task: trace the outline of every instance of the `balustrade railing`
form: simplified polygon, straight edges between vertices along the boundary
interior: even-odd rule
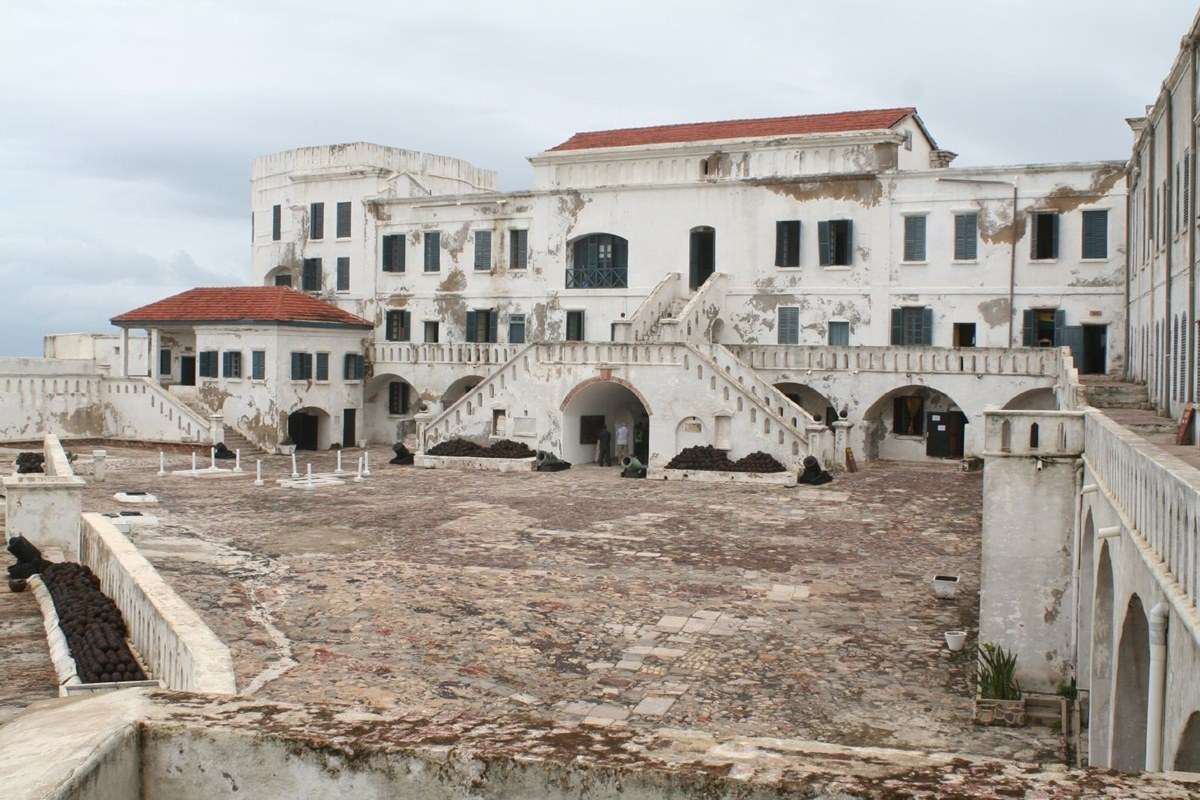
[[[729,350],[754,369],[771,370],[861,371],[904,373],[921,372],[1041,376],[1059,376],[1062,354],[1056,349],[1020,348],[955,348],[888,346],[853,346],[849,347],[789,345],[729,345]]]
[[[570,289],[627,288],[627,267],[576,267],[565,270],[565,288]]]

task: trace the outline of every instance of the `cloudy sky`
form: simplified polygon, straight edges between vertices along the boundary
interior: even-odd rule
[[[109,316],[190,286],[244,284],[249,274],[249,165],[253,156],[303,145],[363,140],[458,156],[499,171],[503,188],[526,188],[532,176],[524,158],[581,130],[688,121],[916,105],[941,146],[960,152],[959,165],[1125,158],[1131,139],[1123,118],[1139,114],[1156,94],[1196,8],[1183,0],[1117,4],[1083,0],[930,0],[916,5],[881,2],[658,2],[536,3],[270,2],[6,0],[0,29],[0,355],[39,355],[43,333],[106,329]]]

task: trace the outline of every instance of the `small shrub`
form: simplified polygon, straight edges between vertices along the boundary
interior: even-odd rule
[[[984,699],[1017,700],[1021,699],[1021,689],[1015,675],[1017,656],[997,645],[990,643],[984,643],[979,646],[979,661],[977,669],[977,681],[979,696]]]

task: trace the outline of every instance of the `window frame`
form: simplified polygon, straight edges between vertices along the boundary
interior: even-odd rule
[[[509,246],[509,269],[521,271],[528,270],[528,228],[509,228],[510,241]]]
[[[776,330],[777,344],[782,345],[800,345],[800,310],[799,306],[780,306],[777,308],[776,325]],[[794,338],[794,341],[785,341],[785,315],[790,317],[794,315],[794,335],[786,338]],[[793,331],[789,330],[789,334]]]
[[[492,231],[487,229],[480,229],[473,232],[473,272],[490,272],[493,267],[493,240]]]
[[[408,383],[401,380],[389,381],[388,386],[388,415],[394,417],[406,415],[410,413],[411,400],[411,394]],[[398,387],[400,392],[395,392]],[[398,393],[399,397],[395,397]]]
[[[251,381],[265,381],[266,377],[266,350],[251,350]]]
[[[221,365],[221,377],[225,380],[240,380],[244,377],[242,353],[239,349],[222,351],[220,359]],[[229,374],[232,372],[236,374]]]
[[[315,353],[313,378],[315,382],[326,383],[330,382],[329,367],[329,352],[325,351],[319,351]]]
[[[335,239],[340,240],[352,239],[352,201],[337,201],[335,208]],[[343,214],[344,212],[345,229],[345,233],[343,233]]]
[[[335,292],[350,292],[350,258],[347,256],[338,256],[336,260]]]
[[[840,270],[852,269],[854,262],[853,229],[853,218],[837,218],[818,221],[818,238],[819,264],[823,269]],[[846,241],[845,248],[845,261],[838,261],[836,251],[836,241],[840,241],[840,235],[835,241],[835,235],[844,227]]]
[[[291,351],[291,355],[289,377],[292,382],[307,382],[313,380],[313,354],[307,351]],[[300,368],[300,376],[297,378],[297,368],[298,364]]]
[[[803,226],[801,220],[794,219],[792,220],[776,220],[775,225],[776,242],[775,251],[775,268],[780,269],[800,269],[802,264]]]
[[[849,320],[844,320],[830,319],[827,324],[827,345],[833,347],[850,347],[850,337],[851,329]],[[844,330],[845,334],[845,343],[833,343],[833,332],[835,324],[839,330]]]
[[[1086,209],[1081,211],[1080,220],[1080,262],[1096,263],[1105,262],[1110,259],[1109,236],[1109,229],[1110,209]],[[1100,214],[1103,221],[1103,242],[1104,254],[1100,256],[1091,256],[1087,255],[1088,245],[1088,219],[1094,217]]]
[[[422,332],[423,336],[422,341],[425,343],[440,343],[440,325],[438,320],[423,320]],[[430,325],[434,333],[434,337],[431,341],[429,337]]]
[[[362,353],[352,352],[345,352],[343,358],[343,380],[346,382],[359,382],[365,380],[365,357]]]
[[[282,217],[282,207],[279,203],[272,206],[272,241],[281,241]]]
[[[411,322],[411,312],[403,309],[392,309],[385,312],[384,337],[385,341],[402,343],[410,342],[412,337]],[[395,325],[392,320],[396,320]]]
[[[311,202],[309,212],[309,239],[312,241],[324,241],[324,202]]]
[[[901,254],[901,264],[908,265],[928,265],[928,225],[929,211],[917,211],[915,212],[906,212],[902,214],[903,223],[902,227]],[[909,223],[919,219],[921,221],[920,242],[920,258],[909,258]]]
[[[322,259],[318,257],[312,258],[305,258],[302,263],[301,290],[307,292],[319,292],[323,290],[324,275],[323,270],[323,263]],[[310,288],[309,273],[309,269],[310,265],[315,265],[316,274],[316,288]]]
[[[423,244],[423,269],[424,273],[440,273],[441,261],[440,230],[432,230],[430,231],[425,231],[422,238]]]
[[[1030,240],[1030,263],[1052,263],[1058,261],[1062,256],[1061,214],[1057,212],[1041,210],[1030,210],[1029,215]],[[1038,232],[1038,220],[1042,217],[1054,218],[1052,229],[1054,241],[1053,250],[1053,255],[1046,257],[1039,256],[1041,238],[1042,234]]]
[[[196,374],[197,378],[215,379],[219,378],[219,350],[213,349],[197,351],[197,359]]]
[[[629,280],[629,241],[619,235],[603,231],[596,231],[578,237],[570,242],[570,262],[565,271],[564,288],[570,290],[605,289],[627,289]]]
[[[924,439],[926,434],[925,417],[926,413],[924,396],[918,395],[897,395],[893,397],[892,435],[899,437]],[[914,414],[905,408],[901,415],[901,402],[913,398],[920,402],[920,410]],[[906,427],[905,433],[899,433],[899,416],[907,417],[912,423]]]
[[[586,332],[587,317],[584,309],[580,308],[565,309],[564,326],[564,341],[573,342],[583,342],[587,341]],[[577,319],[578,323],[577,338],[572,338],[572,319]]]
[[[979,264],[979,214],[978,210],[953,211],[952,261],[955,264]],[[959,240],[958,229],[960,216],[962,218],[970,217],[974,218],[974,235],[972,243],[973,257],[969,258],[960,257],[958,249]]]
[[[508,314],[507,338],[507,342],[511,344],[526,344],[526,328],[527,322],[525,313]],[[514,326],[520,326],[521,335],[519,341],[514,341],[513,336]]]
[[[386,234],[381,237],[381,250],[380,259],[382,272],[401,274],[406,272],[406,258],[407,234]],[[388,259],[389,254],[393,257]]]

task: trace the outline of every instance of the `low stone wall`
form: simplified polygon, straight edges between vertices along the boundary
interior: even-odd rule
[[[129,630],[129,638],[156,678],[172,689],[225,694],[236,693],[231,653],[187,603],[172,590],[132,543],[104,516],[94,513],[83,514],[80,539],[80,562],[90,567],[100,580],[102,589],[116,604],[124,616]]]
[[[648,479],[710,483],[740,483],[764,486],[796,487],[798,483],[798,476],[795,470],[773,473],[728,472],[713,470],[687,470],[650,467],[647,472]]]
[[[530,472],[536,469],[536,457],[519,459],[433,456],[418,453],[414,457],[414,466],[426,469],[458,469],[505,472]]]
[[[83,489],[85,482],[74,474],[72,467],[56,435],[48,433],[43,439],[44,473],[13,474],[3,478],[5,498],[6,528],[8,537],[23,536],[41,550],[59,548],[68,560],[77,560],[79,551],[79,525]]]

